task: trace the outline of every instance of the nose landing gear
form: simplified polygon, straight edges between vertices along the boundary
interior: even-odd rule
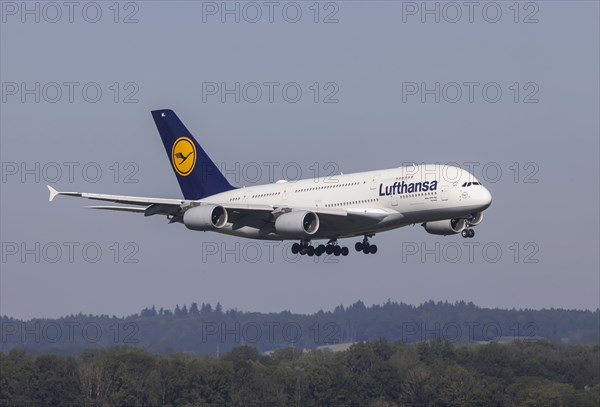
[[[463,231],[461,233],[462,237],[465,238],[473,238],[475,235],[475,231],[472,229],[463,229]]]

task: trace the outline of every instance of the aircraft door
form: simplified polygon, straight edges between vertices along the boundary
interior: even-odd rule
[[[449,186],[447,185],[443,185],[441,189],[441,200],[443,201],[447,201],[449,197]]]
[[[371,181],[370,188],[372,190],[374,190],[378,188],[378,187],[380,176],[379,174],[375,175],[374,175]]]
[[[247,206],[250,202],[250,200],[252,195],[252,191],[244,188],[243,203],[245,203]]]

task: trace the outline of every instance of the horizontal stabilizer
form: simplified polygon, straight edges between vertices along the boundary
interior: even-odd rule
[[[58,191],[49,185],[47,185],[47,187],[50,193],[49,200],[49,202],[53,202],[52,201],[59,193]]]

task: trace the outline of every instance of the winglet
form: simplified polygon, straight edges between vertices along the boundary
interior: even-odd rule
[[[49,198],[49,202],[53,202],[52,201],[56,196],[60,194],[59,192],[49,185],[47,185],[47,187],[50,193]]]

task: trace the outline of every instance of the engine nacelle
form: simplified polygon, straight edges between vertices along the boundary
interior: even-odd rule
[[[188,209],[183,216],[183,222],[188,229],[199,231],[208,231],[222,228],[227,223],[228,217],[226,209],[219,205],[201,205]]]
[[[467,219],[449,219],[447,220],[443,220],[431,222],[424,223],[423,225],[426,231],[431,234],[440,235],[449,235],[459,233],[467,227]]]
[[[313,235],[318,231],[320,223],[319,218],[316,213],[308,211],[293,211],[280,215],[275,222],[275,227],[276,233],[285,236],[302,238]]]
[[[472,218],[468,219],[468,225],[471,226],[475,226],[481,223],[483,219],[483,212],[480,212],[472,214]]]

